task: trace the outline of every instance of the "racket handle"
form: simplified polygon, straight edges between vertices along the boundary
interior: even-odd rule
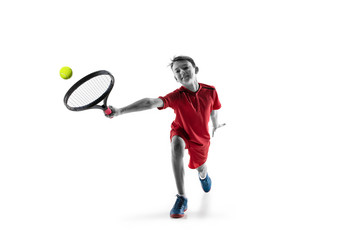
[[[103,112],[107,115],[109,115],[113,112],[112,111],[109,107]]]

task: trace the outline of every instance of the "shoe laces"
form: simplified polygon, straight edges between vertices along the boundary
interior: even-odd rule
[[[174,206],[175,209],[181,209],[181,208],[184,204],[185,199],[183,199],[185,198],[177,194],[176,197],[177,195],[177,199]]]

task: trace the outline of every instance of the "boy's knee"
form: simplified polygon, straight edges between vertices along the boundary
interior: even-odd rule
[[[176,135],[172,139],[171,145],[173,156],[174,154],[176,155],[183,154],[183,152],[185,148],[185,144],[184,140],[180,137]]]

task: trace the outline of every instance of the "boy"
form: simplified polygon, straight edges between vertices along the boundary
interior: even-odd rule
[[[156,107],[160,110],[170,107],[174,110],[176,117],[171,126],[170,139],[171,141],[172,165],[178,192],[176,201],[169,215],[173,218],[179,218],[184,216],[184,213],[187,209],[187,200],[184,188],[184,175],[183,156],[186,148],[190,156],[188,168],[197,169],[202,187],[205,192],[209,192],[211,188],[211,180],[207,172],[206,162],[210,143],[210,138],[208,126],[209,119],[211,118],[213,125],[213,137],[216,129],[226,124],[219,124],[217,119],[218,115],[217,110],[221,108],[221,105],[214,87],[200,83],[198,83],[196,74],[198,73],[199,69],[192,58],[185,56],[178,56],[173,59],[170,65],[175,77],[176,81],[180,83],[182,87],[170,93],[163,97],[155,98],[145,98],[127,106],[122,108],[115,108],[110,106],[113,112],[109,117],[118,116],[127,113],[151,109]]]

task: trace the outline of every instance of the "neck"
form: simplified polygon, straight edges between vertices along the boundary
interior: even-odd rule
[[[184,87],[193,92],[197,92],[199,88],[200,87],[198,82],[195,80],[195,81],[187,85],[183,85]]]

